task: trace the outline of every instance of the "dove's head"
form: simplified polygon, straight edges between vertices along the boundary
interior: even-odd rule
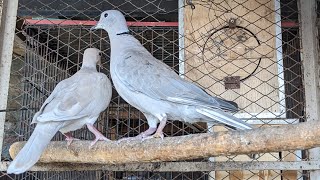
[[[94,26],[90,29],[92,30],[97,29],[103,29],[107,31],[109,35],[114,35],[122,33],[127,32],[129,31],[127,26],[126,21],[124,16],[120,11],[116,10],[109,10],[105,11],[101,14],[99,22]]]
[[[99,49],[95,48],[88,48],[84,51],[82,67],[94,68],[92,67],[96,68],[96,64],[101,65],[101,54],[100,56],[101,51]]]

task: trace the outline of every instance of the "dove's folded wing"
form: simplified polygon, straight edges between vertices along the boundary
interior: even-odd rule
[[[67,79],[59,83],[51,94],[47,99],[39,111],[37,115],[32,122],[37,122],[60,121],[65,121],[77,119],[87,116],[91,115],[94,110],[94,101],[92,101],[92,95],[96,95],[95,90],[96,87],[82,85],[84,84],[78,82],[76,77],[71,79]],[[87,78],[85,77],[79,77],[82,78]]]
[[[118,58],[124,58],[123,63],[117,64],[116,70],[116,74],[120,81],[124,84],[132,91],[140,92],[152,98],[162,100],[189,105],[194,105],[215,108],[221,108],[227,110],[234,111],[238,108],[221,99],[212,97],[196,85],[183,79],[168,66],[162,62],[156,59],[145,49],[133,49],[128,51],[122,56]]]

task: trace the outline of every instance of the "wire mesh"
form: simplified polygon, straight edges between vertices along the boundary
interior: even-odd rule
[[[146,0],[131,1],[123,0],[100,1],[20,0],[19,5],[16,32],[16,39],[21,39],[23,46],[20,55],[15,48],[12,65],[9,96],[2,161],[11,161],[7,148],[14,142],[27,140],[35,127],[30,124],[33,116],[58,82],[72,75],[80,69],[83,52],[87,47],[96,47],[103,51],[103,63],[99,70],[109,76],[110,46],[107,33],[103,31],[89,32],[93,20],[98,20],[101,12],[108,9],[118,9],[125,14],[127,21],[131,22],[130,31],[156,58],[164,62],[183,77],[199,85],[209,93],[239,103],[240,111],[235,115],[258,127],[297,123],[305,121],[302,63],[300,58],[299,13],[296,0],[244,0],[230,1],[222,0],[210,1],[194,0],[182,1],[183,6],[178,8],[178,1]],[[103,171],[29,172],[19,175],[2,174],[0,179],[178,179],[306,179],[309,172],[272,170],[260,171],[245,171],[240,169],[236,171],[196,172],[115,172]],[[107,110],[101,114],[96,124],[97,129],[109,138],[115,140],[125,137],[138,135],[149,127],[142,113],[125,102],[113,88],[113,97]],[[220,131],[225,129],[201,123],[191,124],[175,121],[169,121],[164,130],[165,136],[176,136],[213,131]],[[256,161],[302,161],[307,159],[305,151],[290,151],[286,152],[260,154]],[[244,156],[213,157],[209,161],[253,161]],[[93,135],[84,128],[72,133],[77,139],[93,139]],[[239,77],[240,89],[226,87],[227,82],[225,77]],[[183,27],[179,21],[178,12],[183,12]],[[63,136],[58,133],[53,140],[64,140]],[[193,161],[208,161],[207,158]]]

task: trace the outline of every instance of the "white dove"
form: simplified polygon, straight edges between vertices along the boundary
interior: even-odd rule
[[[112,80],[117,91],[124,100],[141,111],[147,119],[149,127],[150,128],[133,139],[147,139],[155,137],[164,137],[163,132],[167,119],[184,121],[189,123],[200,122],[210,122],[219,124],[223,124],[234,129],[252,129],[252,126],[223,111],[237,111],[238,108],[230,102],[216,97],[212,97],[195,84],[181,78],[167,65],[153,57],[141,44],[141,43],[130,34],[124,17],[122,13],[116,10],[109,10],[102,13],[99,22],[90,30],[97,29],[103,29],[107,31],[110,39],[111,49],[111,63],[110,68]]]
[[[93,48],[87,48],[84,53],[82,66],[80,70],[72,76],[58,83],[57,85],[51,94],[46,100],[38,112],[34,115],[32,123],[37,123],[37,124],[31,136],[25,145],[8,167],[7,172],[8,173],[20,174],[26,171],[34,165],[39,159],[42,153],[58,130],[65,135],[69,145],[74,139],[69,132],[82,128],[86,124],[88,128],[95,136],[95,140],[91,143],[91,147],[99,140],[109,141],[106,137],[101,134],[93,125],[99,116],[100,113],[106,109],[111,99],[112,91],[111,83],[106,75],[97,71],[96,65],[100,60],[100,50]]]

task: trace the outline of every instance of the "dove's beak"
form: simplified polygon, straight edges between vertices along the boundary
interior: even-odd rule
[[[97,63],[98,66],[101,67],[102,67],[101,59],[99,59]]]
[[[100,25],[99,21],[96,25],[90,28],[90,31],[93,31],[98,29],[102,29],[104,28]]]
[[[90,31],[92,31],[96,30],[96,26],[94,26],[90,28]]]
[[[102,64],[101,60],[102,56],[102,52],[100,52],[99,55],[98,59],[97,64],[99,67],[103,67]]]

